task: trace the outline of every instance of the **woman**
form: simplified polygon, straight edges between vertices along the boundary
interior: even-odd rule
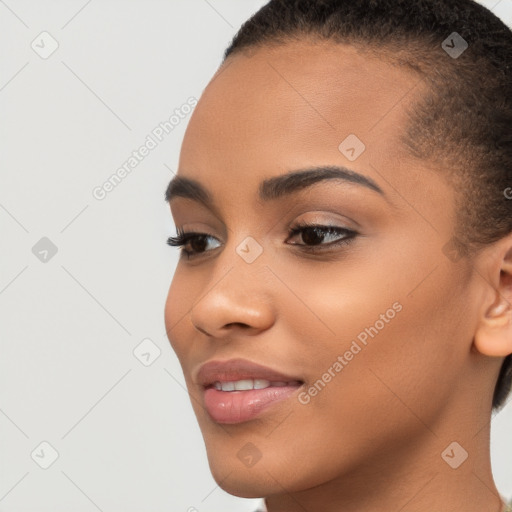
[[[268,512],[314,511],[499,512],[507,508],[493,481],[489,451],[491,412],[505,405],[512,379],[512,138],[512,33],[493,13],[470,0],[272,0],[244,24],[225,53],[224,61],[204,92],[190,120],[182,146],[178,173],[165,192],[178,231],[167,242],[182,249],[166,303],[165,318],[169,339],[181,363],[194,410],[205,441],[210,468],[220,488],[239,497],[264,497]]]

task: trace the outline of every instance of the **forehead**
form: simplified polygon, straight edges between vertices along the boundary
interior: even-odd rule
[[[379,165],[386,165],[384,160],[393,160],[401,150],[398,140],[406,125],[405,108],[415,95],[421,80],[418,76],[375,55],[349,46],[313,39],[260,49],[230,56],[207,86],[190,120],[182,146],[178,173],[199,180],[208,185],[209,177],[223,175],[228,182],[232,180],[249,185],[261,181],[261,176],[279,175],[284,170],[318,164],[349,165],[354,169],[369,158],[378,156]],[[359,160],[351,163],[339,150],[340,143],[350,135],[356,135],[367,147]]]

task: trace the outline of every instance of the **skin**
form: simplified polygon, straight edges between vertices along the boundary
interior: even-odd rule
[[[511,289],[512,237],[504,238],[469,260],[448,257],[443,249],[454,233],[454,190],[437,168],[408,156],[398,140],[407,123],[406,108],[423,93],[416,74],[348,46],[305,40],[230,57],[209,83],[191,117],[182,146],[178,174],[201,182],[214,198],[215,212],[195,200],[176,196],[169,204],[177,228],[213,235],[203,253],[189,260],[183,254],[173,275],[165,310],[167,334],[182,366],[191,401],[204,438],[212,475],[223,490],[241,497],[265,497],[269,512],[322,511],[408,512],[501,510],[501,499],[492,479],[489,451],[489,431],[492,395],[503,357],[512,352]],[[194,379],[198,369],[205,361],[242,357],[303,379],[305,390],[318,380],[365,328],[373,325],[397,300],[403,308],[307,405],[290,398],[250,421],[234,425],[214,423],[203,407],[201,388]],[[296,169],[320,165],[341,165],[374,179],[386,196],[354,183],[329,180],[267,203],[257,199],[259,182]],[[360,234],[348,244],[311,254],[305,251],[301,233],[289,239],[288,228],[299,220],[354,229]],[[352,163],[338,149],[339,143],[354,133],[366,144],[366,150]],[[458,469],[452,469],[440,455],[455,440],[470,454]],[[249,265],[235,250],[248,235],[262,245],[263,253]],[[250,441],[262,456],[256,464],[247,468],[236,455]],[[324,244],[341,238],[333,234]]]

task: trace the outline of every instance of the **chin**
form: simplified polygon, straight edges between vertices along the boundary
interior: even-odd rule
[[[260,498],[277,493],[282,492],[282,486],[279,486],[263,468],[258,469],[254,468],[244,469],[221,463],[217,464],[217,461],[209,462],[210,470],[215,481],[224,491],[234,496],[245,498]]]

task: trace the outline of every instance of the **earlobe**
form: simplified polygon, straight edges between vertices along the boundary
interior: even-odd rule
[[[477,329],[474,338],[474,346],[481,353],[488,356],[505,357],[512,354],[512,249],[509,245],[504,252],[501,259],[501,263],[498,270],[499,274],[495,279],[494,284],[497,284],[494,303],[485,310],[479,320]]]
[[[512,353],[512,306],[505,301],[502,297],[500,302],[489,309],[485,317],[481,319],[477,332],[475,333],[474,344],[476,349],[481,353],[490,356],[505,357]]]

